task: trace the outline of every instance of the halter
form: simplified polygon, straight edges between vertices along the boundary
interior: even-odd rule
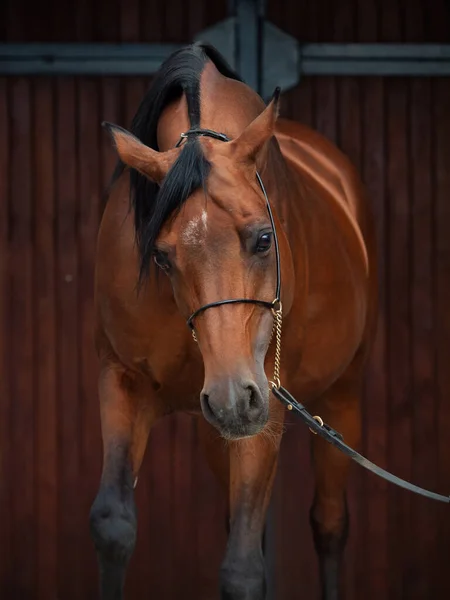
[[[242,298],[219,300],[205,304],[194,311],[187,320],[187,324],[191,330],[193,338],[197,343],[198,341],[195,330],[194,321],[197,316],[208,309],[224,305],[237,304],[254,304],[259,305],[271,310],[274,317],[274,323],[276,334],[276,344],[274,370],[274,378],[273,376],[272,387],[280,388],[280,368],[281,346],[282,313],[281,294],[281,272],[279,246],[277,234],[272,211],[266,190],[259,173],[256,171],[256,177],[264,196],[267,209],[269,216],[273,237],[276,262],[276,290],[274,300],[268,301],[257,299]],[[230,139],[225,133],[219,133],[209,129],[197,128],[193,128],[188,131],[181,134],[180,138],[175,147],[179,147],[183,141],[192,137],[210,137],[227,143]]]

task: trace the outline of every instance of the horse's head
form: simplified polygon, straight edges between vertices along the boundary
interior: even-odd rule
[[[194,190],[183,204],[180,210],[176,210],[160,229],[154,245],[154,260],[170,279],[179,310],[186,319],[196,310],[212,302],[230,299],[244,299],[273,301],[276,293],[277,275],[274,236],[264,196],[256,176],[257,170],[264,173],[277,114],[277,97],[236,139],[226,143],[207,137],[188,140],[183,148],[160,152],[148,148],[127,132],[113,126],[111,130],[121,160],[163,187],[170,186],[177,164],[184,160],[183,153],[207,166],[204,184]],[[201,395],[201,406],[206,419],[219,429],[224,436],[234,438],[256,434],[267,424],[269,410],[269,386],[264,367],[273,327],[273,316],[270,308],[252,303],[237,303],[214,306],[197,314],[193,323],[205,366],[204,386]],[[284,273],[291,275],[291,257],[285,234],[274,214]],[[276,188],[273,183],[268,190],[275,202]],[[283,281],[283,294],[291,294]]]

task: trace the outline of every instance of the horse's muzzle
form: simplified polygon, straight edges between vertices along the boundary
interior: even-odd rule
[[[221,377],[206,384],[201,394],[201,405],[203,413],[208,422],[218,429],[223,436],[229,439],[235,439],[252,436],[260,432],[267,423],[269,402],[268,397],[268,391],[263,394],[256,382],[251,379],[239,379],[228,377]]]

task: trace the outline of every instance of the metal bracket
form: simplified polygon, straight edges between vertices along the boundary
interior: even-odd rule
[[[296,39],[282,31],[270,22],[264,22],[263,27],[262,78],[261,95],[266,100],[271,97],[276,87],[279,86],[283,92],[296,86],[300,80],[300,47]]]
[[[283,91],[291,88],[298,84],[300,71],[299,66],[300,47],[297,40],[264,19],[264,6],[262,0],[240,0],[231,7],[234,15],[205,30],[196,36],[194,40],[207,42],[216,47],[227,60],[231,67],[237,71],[245,82],[262,95],[265,100],[269,99],[277,85],[281,87]]]

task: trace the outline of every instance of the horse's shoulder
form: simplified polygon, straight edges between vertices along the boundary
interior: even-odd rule
[[[280,118],[277,123],[276,136],[282,153],[285,159],[308,184],[308,188],[331,205],[334,209],[338,206],[347,218],[359,240],[367,263],[366,247],[363,240],[366,236],[366,226],[369,221],[367,196],[356,168],[349,159],[338,147],[325,137],[316,131],[300,123]]]
[[[317,185],[327,189],[337,200],[347,203],[352,212],[359,201],[362,192],[360,179],[356,168],[345,154],[333,143],[320,133],[301,123],[284,119],[279,119],[276,131],[276,136],[284,157],[294,164],[296,169],[309,179],[314,181]]]

